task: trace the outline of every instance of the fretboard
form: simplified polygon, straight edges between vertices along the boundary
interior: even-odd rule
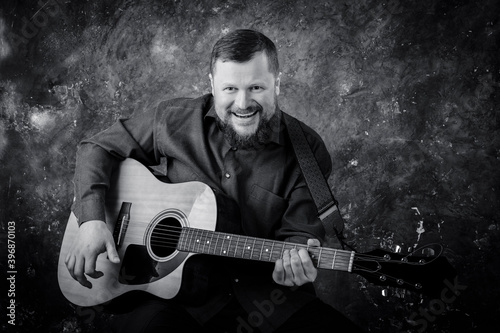
[[[261,261],[273,262],[283,257],[283,251],[294,249],[304,248],[308,251],[313,262],[317,268],[326,269],[338,270],[351,272],[355,252],[321,247],[315,247],[287,242],[276,241],[259,238],[238,235],[193,228],[183,227],[178,243],[177,248],[180,251],[229,257]]]

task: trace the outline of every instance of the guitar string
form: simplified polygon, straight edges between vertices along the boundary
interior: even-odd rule
[[[199,242],[186,242],[182,240],[175,238],[165,238],[151,237],[151,244],[159,246],[171,247],[175,247],[179,245],[189,248],[189,247],[204,246],[208,246],[216,248],[227,247],[247,248],[248,245],[246,246],[240,242],[239,245],[237,240],[231,240],[231,241],[218,239],[221,243],[220,245],[214,244],[217,242],[213,241],[208,244],[206,238]],[[300,243],[298,246],[305,249],[311,251],[318,252],[322,249],[322,257],[330,255],[332,256],[336,255],[341,256],[351,257],[351,253],[345,253],[339,252],[335,253],[333,252],[337,250],[329,250],[328,248],[314,247],[300,246]],[[257,242],[250,248],[262,248],[263,251],[269,251],[269,244],[262,242]],[[297,245],[282,246],[278,245],[278,247],[282,247],[290,249],[297,247]],[[277,248],[272,250],[275,251],[277,250],[282,251],[281,249]]]
[[[203,247],[203,252],[217,254],[223,256],[222,249],[225,244],[229,248],[236,244],[236,249],[229,252],[234,253],[234,257],[248,257],[252,259],[258,255],[248,254],[245,244],[238,244],[240,237],[254,242],[253,248],[263,246],[268,242],[272,243],[274,241],[252,237],[222,233],[209,230],[191,228],[187,228],[186,238],[191,236],[202,243],[195,243],[191,242],[186,245],[187,249],[196,252],[196,247]],[[416,288],[417,283],[411,283],[391,275],[382,274],[379,269],[371,269],[358,263],[360,262],[371,263],[386,263],[411,264],[413,263],[385,259],[372,255],[356,254],[357,262],[353,264],[353,268],[358,271],[362,271],[373,276],[383,275],[388,282],[392,281],[397,283],[399,287],[409,286]],[[177,248],[182,239],[186,243],[181,237],[184,228],[175,226],[156,226],[154,235],[151,235],[151,244],[158,247]],[[321,248],[323,251],[321,255],[322,261],[317,263],[319,268],[326,262],[334,261],[332,268],[339,267],[344,267],[350,262],[351,256],[351,252],[339,252],[335,249]],[[270,260],[275,256],[281,257],[283,250],[275,249],[268,254]],[[279,242],[284,249],[286,247],[293,248],[301,245],[284,242]],[[305,246],[308,251],[312,250],[319,251],[320,248]],[[222,241],[221,248],[217,247],[217,241]],[[330,268],[330,265],[323,265],[323,268]],[[261,260],[262,253],[260,253],[259,258]],[[229,241],[226,237],[230,236]],[[397,282],[401,280],[401,284]],[[216,238],[214,243],[213,238]],[[203,242],[208,241],[208,243]]]
[[[350,261],[351,253],[342,254],[328,253],[336,250],[330,250],[326,248],[323,248],[322,261],[335,259],[336,266],[341,264],[343,265]],[[178,245],[178,237],[166,237],[150,237],[152,238],[159,239],[159,241],[152,241],[151,244],[160,247],[176,248]],[[211,243],[207,244],[203,242],[198,244],[191,244],[191,248],[196,252],[196,247],[203,247],[205,252],[211,253],[220,252],[221,247],[217,247],[214,243],[213,238]],[[235,236],[230,234],[220,233],[216,235],[216,241],[221,240],[221,242],[229,242],[229,244],[223,244],[229,247],[232,247],[234,242],[238,243],[239,239],[235,240],[232,238],[240,238],[239,234]],[[255,240],[254,248],[258,248],[263,246],[267,243],[273,243],[273,241],[263,239],[246,237],[247,236],[240,236],[243,238],[249,238],[250,241]],[[211,239],[213,235],[211,231],[200,229],[194,229],[190,228],[191,233],[202,233],[201,238],[210,236]],[[236,253],[240,252],[243,256],[247,250],[241,242],[235,249]],[[283,243],[284,247],[294,248],[301,244]],[[276,249],[267,254],[272,256],[281,253],[283,250]],[[304,246],[308,251],[311,250],[319,251],[319,248]],[[232,237],[228,241],[226,236]],[[266,255],[266,253],[262,253],[262,255]],[[225,237],[221,239],[222,235]],[[173,227],[178,229],[178,227]],[[189,245],[187,247],[189,250]]]
[[[159,242],[155,241],[155,246],[162,246],[175,248],[177,247],[179,238],[182,232],[185,227],[171,226],[164,226],[158,225],[154,227],[155,235],[150,237],[159,240]],[[418,262],[407,262],[399,260],[389,259],[384,259],[379,256],[357,253],[356,256],[357,261],[377,262],[386,263],[398,263],[410,265],[424,265],[430,263],[439,256],[420,258],[421,259],[427,259],[424,263]],[[225,233],[202,229],[188,228],[192,232],[208,232],[212,238],[214,234],[219,240],[223,236],[229,236],[232,238],[236,237],[249,239],[251,241],[255,240],[257,242],[272,242],[274,241],[247,236],[227,234]],[[349,260],[351,256],[350,250],[348,253],[339,252],[336,254],[339,260]],[[402,258],[409,258],[416,252],[422,249],[428,248],[431,246],[423,246]],[[324,254],[326,259],[329,259],[326,253]],[[129,228],[138,226],[128,225]],[[294,244],[290,243],[293,249]],[[160,231],[165,231],[165,233],[158,232]],[[178,233],[179,237],[175,237]],[[309,250],[313,248],[306,248]],[[221,241],[225,241],[223,238]]]
[[[171,233],[177,232],[175,233],[181,234],[184,227],[172,226],[165,226],[157,225],[154,230],[160,230],[167,231]],[[417,251],[422,250],[426,248],[430,248],[431,245],[437,245],[440,249],[439,253],[435,258],[439,257],[442,253],[443,250],[441,244],[430,244],[416,249],[402,258],[409,258],[413,256]],[[383,259],[379,256],[372,255],[366,254],[359,254],[359,253],[355,255],[360,259],[373,259],[377,261]],[[250,236],[233,235],[220,232],[218,234],[225,235],[236,237],[248,237]],[[399,262],[399,260],[390,260],[392,259],[386,260],[384,258],[384,262]],[[191,230],[203,230],[205,229],[188,228]],[[205,230],[212,233],[218,233],[210,230]],[[431,259],[433,257],[425,257]],[[404,262],[410,264],[412,262]],[[128,227],[135,227],[133,225]],[[173,231],[172,229],[176,230],[178,231]],[[414,263],[417,264],[422,264],[420,263]],[[266,241],[265,239],[261,241]],[[146,222],[141,222],[144,223]],[[350,251],[349,254],[350,256]]]
[[[333,249],[328,249],[322,248],[325,250],[322,254],[323,262],[326,260],[336,258],[336,262],[335,266],[340,267],[344,267],[350,260],[350,253],[349,255],[342,253],[335,255],[327,252],[331,252],[336,251]],[[405,285],[415,288],[415,284],[410,283],[394,276],[380,273],[379,270],[374,270],[363,267],[358,264],[352,264],[358,270],[374,276],[380,275],[384,275],[387,280],[398,282],[396,281],[401,280],[403,284],[399,286],[403,287]],[[243,244],[240,244],[240,251],[233,252],[237,254],[240,253],[241,255],[235,257],[245,257],[245,253],[249,250],[245,248]],[[217,249],[212,242],[209,246],[209,249],[204,250],[205,253],[215,252]],[[274,255],[278,255],[283,251],[277,249],[268,254],[270,260]],[[166,246],[169,247],[176,248],[178,242],[172,242]],[[193,244],[193,247],[200,247],[205,246],[205,244]],[[292,248],[296,245],[292,243],[282,244],[287,245]],[[323,267],[319,266],[317,267],[321,268],[330,268],[332,265],[324,265]],[[165,242],[159,242],[160,246],[166,244]],[[307,247],[308,249],[312,249],[317,250],[317,248],[313,248]],[[250,255],[250,258],[254,258],[255,256]],[[219,255],[223,255],[218,250]],[[227,245],[231,247],[231,244]]]
[[[333,259],[336,260],[332,268],[339,267],[344,267],[350,260],[350,255],[340,253],[340,255],[329,254],[326,250],[322,255],[324,260],[318,263],[318,268],[330,268],[329,262]],[[394,276],[380,273],[380,269],[371,269],[355,263],[352,265],[356,270],[361,271],[375,276],[379,274],[384,275],[386,279],[396,281],[401,280]],[[253,255],[248,253],[243,244],[241,244],[231,253],[234,253],[234,257],[248,257],[253,258]],[[207,245],[210,247],[202,251],[205,253],[211,253],[223,256],[222,247],[220,251],[218,247],[211,243]],[[267,253],[269,260],[276,256],[281,257],[281,251],[280,249]],[[196,252],[195,246],[206,248],[206,244],[192,244],[192,250]],[[404,284],[415,287],[415,285],[405,281],[403,281]],[[176,247],[178,243],[171,243],[168,247]],[[228,248],[232,246],[231,241],[229,241]],[[325,261],[327,261],[328,265],[323,265]],[[258,259],[262,260],[261,254]],[[159,246],[163,245],[161,242]],[[335,251],[333,250],[329,252]]]
[[[335,251],[334,249],[325,249],[322,254],[323,260],[326,260],[336,258],[337,264],[334,266],[342,267],[350,261],[350,254],[341,253],[340,254],[327,253]],[[358,264],[352,264],[358,270],[374,276],[381,274],[378,270],[369,269]],[[391,275],[383,274],[389,281],[396,281],[401,280],[403,284],[401,286],[407,285],[413,287],[414,289],[415,285]],[[238,250],[238,246],[235,254],[241,253],[241,256],[235,255],[238,257],[245,257],[245,252],[249,249],[245,249],[244,244],[240,244],[239,251]],[[213,242],[208,244],[209,248],[204,250],[205,253],[216,252],[217,248]],[[174,242],[170,243],[160,242],[159,245],[167,245],[167,247],[176,247],[179,242]],[[283,251],[277,249],[269,253],[269,260],[275,255],[279,254]],[[208,236],[210,231],[202,231],[198,232],[205,235],[194,235],[197,236]],[[192,248],[205,246],[207,244],[192,244]],[[284,247],[287,245],[292,248],[296,245],[292,243],[283,243]],[[231,247],[231,242],[235,242],[231,238],[227,246]],[[307,247],[308,251],[310,249],[318,250],[314,248]],[[267,240],[259,240],[263,243]],[[323,266],[329,268],[331,265]],[[218,250],[219,255],[223,255]],[[194,231],[190,230],[194,233],[199,230]],[[249,256],[252,258],[255,256]]]
[[[345,253],[341,252],[335,253],[337,250],[325,248],[321,248],[323,249],[322,258],[328,261],[336,257],[336,262],[343,263],[350,260],[351,256],[351,252]],[[159,241],[156,240],[151,242],[151,244],[159,247],[176,248],[178,245],[178,238],[159,238]],[[187,245],[186,248],[196,250],[196,247],[209,247],[204,252],[215,252],[222,247],[216,247],[213,242],[209,243],[201,242],[199,243],[192,243],[191,246]],[[256,243],[254,247],[260,247],[265,244],[266,240],[257,240],[258,244]],[[229,241],[222,239],[221,242],[229,242],[229,244],[224,244],[229,247],[235,246],[231,242],[238,242],[233,240]],[[244,245],[240,243],[236,250],[240,249],[243,251],[245,251]],[[305,247],[308,251],[311,250],[319,251],[319,249],[314,247]],[[296,246],[295,244],[289,242],[288,247],[292,248]],[[281,250],[275,250],[271,253],[277,253],[282,252]],[[157,239],[159,237],[153,237]],[[207,241],[204,238],[203,241]],[[380,259],[379,257],[376,258]]]
[[[333,259],[337,261],[332,268],[336,267],[343,267],[350,261],[351,253],[327,253],[336,251],[331,249],[327,249],[322,253],[323,261],[318,263],[318,267],[321,268],[321,264],[325,262]],[[176,237],[168,237],[170,235],[166,233],[167,237],[155,237],[160,239],[160,241],[152,241],[151,244],[157,246],[163,246],[171,248],[177,248],[180,239]],[[199,239],[204,237],[213,236],[212,232],[208,230],[196,229],[190,229],[190,233],[192,234],[196,233],[196,235],[188,235],[185,237],[194,236]],[[205,253],[214,253],[219,252],[219,255],[224,254],[219,251],[216,245],[212,242],[208,244],[209,249],[205,249],[206,244],[191,244],[192,248],[196,251],[195,246],[202,247],[203,245]],[[358,264],[354,264],[353,267],[368,274],[375,275],[379,274],[379,270],[370,269]],[[236,246],[236,250],[234,252],[235,257],[245,257],[246,248],[241,243],[240,246]],[[269,257],[270,261],[274,255],[281,257],[282,250],[277,249],[268,253]],[[237,235],[232,237],[228,241],[223,238],[221,241],[229,242],[228,248],[232,246],[233,238],[237,238],[240,236]],[[162,228],[173,233],[172,229],[177,229],[177,233],[183,229],[178,227]],[[258,242],[262,244],[255,244],[258,246],[265,245],[266,240],[253,238]],[[383,275],[388,279],[398,282],[398,278],[390,275]],[[215,235],[218,239],[222,236],[228,236],[229,234],[220,233]],[[283,248],[287,245],[291,248],[295,247],[295,244],[287,243],[289,244],[283,243]],[[415,286],[403,280],[403,284]],[[319,250],[316,248],[311,248],[307,247],[307,250]],[[251,254],[249,258],[254,258]],[[200,232],[203,235],[199,235]],[[329,265],[324,267],[330,267]],[[378,260],[373,261],[378,262]]]

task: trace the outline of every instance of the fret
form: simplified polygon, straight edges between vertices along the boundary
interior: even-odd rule
[[[187,234],[187,230],[184,228],[182,228],[181,231],[181,235],[179,240],[177,249],[180,251],[182,251],[186,248]]]
[[[205,250],[206,245],[205,240],[206,235],[205,237],[205,235],[206,231],[204,230],[201,231],[202,234],[200,238],[200,242],[203,246],[202,248],[202,252],[200,253],[206,253]]]
[[[212,252],[212,254],[215,254],[215,249],[212,245],[212,244],[214,240],[214,234],[212,231],[210,234],[210,241],[207,240],[208,250],[209,253]]]
[[[200,236],[199,234],[200,230],[198,229],[196,229],[196,236],[195,234],[196,242],[195,240],[198,250],[194,252],[200,253],[200,244],[201,246]]]
[[[190,238],[191,236],[192,238],[192,230],[189,228],[185,228],[186,232],[186,246],[185,250],[188,251],[192,250],[191,249],[192,242]]]
[[[178,250],[182,247],[181,243],[182,245],[183,233],[181,228],[181,233],[180,231],[179,237],[177,241],[176,250]]]
[[[270,242],[266,240],[263,241],[263,246],[261,250],[261,255],[259,259],[259,260],[263,261],[264,259],[262,257],[262,252],[265,256],[267,254],[269,256],[271,255],[269,251],[269,246],[268,246]],[[264,250],[265,248],[265,252]]]
[[[196,242],[197,251],[196,252],[200,253],[201,251],[201,247],[200,249],[201,244],[200,235],[201,230],[197,230],[196,233],[195,238],[196,238],[195,242]]]
[[[226,256],[229,256],[230,250],[232,246],[232,242],[234,237],[235,236],[227,234],[229,235],[226,235],[226,239],[228,243],[225,250],[223,251]]]
[[[215,250],[219,249],[218,248],[218,244],[219,238],[220,238],[218,234],[217,234],[214,252],[215,254]],[[222,251],[224,240],[223,238],[222,241],[222,246],[220,246],[221,250],[221,254],[220,252],[219,255],[222,255]]]
[[[195,236],[195,229],[190,229],[189,231],[191,235],[191,238],[189,250],[193,251],[194,253],[195,251],[195,250],[194,246],[196,245]]]
[[[231,244],[231,239],[232,237],[228,234],[224,234],[223,243],[222,250],[221,248],[222,253],[226,256],[228,255]],[[227,239],[228,244],[227,245],[227,249],[224,249],[224,243]]]
[[[259,256],[259,261],[262,260],[262,254],[265,243],[264,240],[261,245]]]
[[[253,242],[253,244],[251,249],[250,256],[249,258],[252,259],[253,257],[253,252],[255,248],[255,244],[256,240],[254,237]]]
[[[194,252],[193,249],[193,233],[194,233],[192,229],[188,228],[186,228],[187,231],[189,235],[188,242],[187,246],[186,251]]]
[[[272,244],[271,248],[269,261],[273,261],[272,258],[272,256],[274,252],[274,248],[275,242],[272,242]]]
[[[204,230],[200,230],[200,241],[201,249],[201,253],[206,253],[205,251],[206,245],[205,241],[206,237],[206,231]]]
[[[208,253],[210,253],[212,246],[213,239],[214,233],[212,233],[214,232],[210,233],[210,241],[207,240],[208,248]],[[213,254],[215,254],[215,250],[217,249],[213,248]]]
[[[236,244],[234,253],[234,257],[238,256],[237,255],[238,246],[240,237],[238,236],[236,236],[237,240],[236,239]]]
[[[247,246],[247,239],[245,236],[245,240],[243,248],[241,257],[243,258],[245,257],[245,253]]]
[[[179,250],[182,251],[186,250],[188,245],[186,244],[188,243],[189,231],[188,229],[183,227],[181,233],[181,241],[179,246]]]
[[[224,235],[222,233],[221,235],[217,234],[217,238],[216,245],[218,244],[218,240],[221,239],[221,243],[220,248],[219,255],[221,255],[221,256],[225,254],[224,248],[226,240]]]
[[[200,246],[201,246],[200,253],[205,253],[205,230],[200,230],[200,234],[198,238]]]

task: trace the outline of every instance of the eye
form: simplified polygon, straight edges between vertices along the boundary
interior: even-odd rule
[[[232,87],[227,87],[223,88],[223,91],[230,93],[235,92],[236,90],[236,88]]]
[[[252,86],[250,89],[250,90],[255,92],[263,90],[263,87],[259,86]]]

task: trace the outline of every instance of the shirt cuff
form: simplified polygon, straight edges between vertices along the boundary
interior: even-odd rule
[[[91,199],[80,202],[76,201],[73,204],[72,210],[77,218],[79,227],[83,223],[92,220],[100,220],[106,222],[105,210],[104,209],[104,204],[101,200],[95,199]]]

